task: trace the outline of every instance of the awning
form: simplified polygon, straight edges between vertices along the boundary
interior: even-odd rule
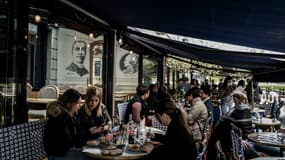
[[[124,34],[128,37],[136,41],[140,41],[149,45],[155,48],[159,48],[161,52],[166,53],[172,54],[186,58],[192,59],[200,61],[232,67],[240,68],[250,70],[256,72],[262,72],[266,70],[273,70],[281,68],[285,68],[285,62],[274,59],[272,58],[285,58],[285,56],[283,55],[266,54],[266,55],[252,53],[238,52],[230,51],[226,51],[215,49],[194,45],[189,45],[191,44],[155,37],[140,33],[130,31],[131,33]]]
[[[106,0],[102,1],[94,0],[71,0],[79,6],[113,25],[116,28],[129,26],[182,35],[209,40],[245,46],[276,51],[285,52],[285,8],[285,0],[279,0],[270,1],[266,0],[255,0],[251,1],[243,0],[236,1],[220,0],[218,1],[206,0],[171,1],[164,1],[160,0],[150,1],[146,0],[142,1],[136,1],[130,0],[118,1]]]
[[[270,1],[264,0],[245,1],[247,0],[235,1],[219,0],[221,1],[202,0],[198,1],[192,0],[181,2],[163,1],[159,0],[153,1],[114,1],[106,0],[102,1],[86,0],[70,0],[82,9],[103,20],[109,24],[114,28],[121,30],[127,30],[128,26],[140,28],[186,36],[208,40],[245,46],[275,51],[283,52],[281,56],[285,55],[285,20],[285,1],[281,0]],[[169,53],[184,57],[222,65],[248,69],[257,74],[269,77],[274,70],[278,74],[284,66],[284,62],[272,57],[279,58],[274,55],[260,56],[250,53],[244,53],[225,51],[214,49],[205,48],[198,46],[183,44],[174,41],[157,39],[157,37],[149,37],[131,33],[128,38],[147,44],[155,48],[159,48],[163,53]],[[280,75],[279,81],[285,81],[285,76]],[[60,0],[62,2],[69,0]]]

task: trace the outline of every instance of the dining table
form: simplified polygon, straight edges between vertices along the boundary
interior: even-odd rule
[[[271,131],[271,132],[276,130],[280,127],[281,123],[280,121],[275,119],[263,117],[257,118],[256,117],[252,119],[252,123],[254,124],[257,131],[259,130],[257,129],[262,129],[264,131]]]
[[[96,147],[89,145],[84,146],[82,150],[83,153],[90,158],[98,159],[115,160],[128,160],[141,159],[145,159],[149,153],[148,153],[141,151],[132,151],[128,150],[128,144],[124,144],[126,145],[120,149],[122,149],[122,154],[118,155],[107,155],[103,154],[103,150],[104,150],[101,145],[101,147]],[[166,132],[162,130],[156,128],[150,127],[145,127],[145,131],[148,132],[155,134],[160,134],[164,135]]]
[[[27,98],[27,103],[36,104],[47,104],[51,102],[58,100],[54,98]],[[85,100],[83,99],[82,98],[81,103],[85,103]]]
[[[55,101],[58,99],[50,98],[27,98],[27,103],[38,104],[47,104],[51,102]]]
[[[87,146],[83,147],[83,151],[81,151],[87,155],[85,156],[87,156],[91,158],[97,159],[114,160],[132,160],[139,159],[143,159],[150,153],[142,152],[129,152],[125,149],[121,155],[114,155],[116,156],[110,155],[106,155],[102,154],[102,149],[98,148],[90,147]]]
[[[257,157],[259,158],[254,158],[250,160],[285,160],[285,157]]]
[[[255,133],[251,133],[248,135],[248,139],[253,142],[256,143],[269,146],[278,147],[280,148],[280,157],[283,157],[283,152],[285,148],[285,133],[277,132],[257,132]]]

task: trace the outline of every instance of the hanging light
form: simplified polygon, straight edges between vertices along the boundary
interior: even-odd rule
[[[89,33],[89,37],[92,38],[94,38],[94,34],[93,33]]]
[[[118,41],[120,45],[121,43],[122,45],[122,38],[120,37]]]
[[[37,23],[41,22],[41,16],[39,15],[35,15],[34,18],[35,22]]]

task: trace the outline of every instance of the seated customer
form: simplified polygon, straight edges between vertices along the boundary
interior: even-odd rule
[[[149,144],[144,145],[142,149],[147,152],[150,152],[149,156],[145,159],[170,159],[174,158],[183,159],[187,158],[192,160],[196,158],[197,153],[193,137],[190,133],[188,127],[187,122],[182,111],[177,107],[173,100],[169,99],[165,99],[160,101],[156,109],[155,109],[157,117],[156,118],[164,125],[168,126],[168,128],[162,145],[155,147],[155,149],[153,145]]]
[[[56,102],[53,102],[48,105],[47,114],[48,118],[47,123],[45,127],[44,140],[44,147],[48,156],[48,159],[54,160],[67,159],[83,159],[83,155],[81,151],[73,148],[79,147],[80,138],[77,132],[78,125],[78,121],[76,121],[76,115],[81,106],[81,97],[79,92],[73,89],[68,89],[70,90],[65,91],[63,95],[60,96]]]
[[[231,129],[231,125],[229,124],[233,123],[236,126],[242,130],[242,134],[244,153],[245,158],[248,159],[254,158],[259,156],[259,155],[255,150],[253,147],[253,143],[251,143],[247,141],[247,137],[250,132],[251,134],[253,130],[252,127],[252,123],[250,111],[246,105],[246,96],[244,93],[240,92],[235,92],[233,95],[234,104],[234,108],[228,112],[227,116],[225,116],[220,120],[212,134],[208,145],[208,153],[207,155],[208,159],[215,159],[216,155],[215,144],[219,139],[223,150],[226,154],[230,152],[230,148],[232,148],[231,133],[230,134]]]
[[[83,107],[79,110],[78,115],[80,123],[79,129],[79,133],[83,139],[82,140],[82,145],[86,144],[86,141],[98,138],[99,137],[104,125],[109,121],[111,121],[111,119],[107,110],[103,104],[102,103],[102,96],[101,89],[97,87],[91,87],[87,88],[86,101]]]

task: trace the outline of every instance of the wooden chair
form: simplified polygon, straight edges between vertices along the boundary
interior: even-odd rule
[[[246,159],[244,157],[244,152],[242,142],[242,130],[236,126],[232,123],[231,122],[231,127],[232,127],[231,131],[232,147],[232,158],[236,160],[242,160]]]

